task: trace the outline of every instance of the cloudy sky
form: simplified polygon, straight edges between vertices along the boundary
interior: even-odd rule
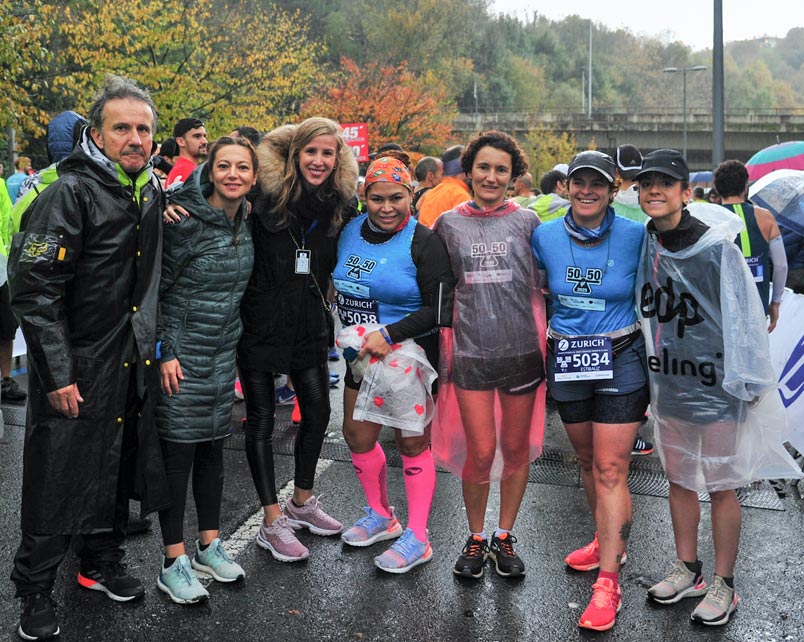
[[[681,40],[696,50],[711,48],[713,40],[713,2],[709,0],[674,0],[670,2],[639,2],[635,0],[563,0],[492,0],[491,6],[492,12],[510,13],[521,17],[530,16],[534,11],[547,18],[556,20],[575,14],[613,28],[626,28],[637,35],[652,35],[668,41]],[[754,38],[765,35],[783,37],[791,27],[804,27],[804,3],[800,0],[722,0],[723,12],[723,34],[725,42]]]

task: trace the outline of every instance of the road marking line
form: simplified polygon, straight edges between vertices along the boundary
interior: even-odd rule
[[[223,547],[232,559],[236,559],[241,552],[248,546],[254,543],[264,517],[264,512],[261,508],[251,516],[231,535],[222,542]],[[280,505],[289,501],[295,488],[292,478],[277,494]],[[316,469],[316,478],[320,477],[332,464],[333,460],[319,460]],[[203,584],[207,584],[213,580],[212,576],[203,571],[196,570],[196,575]]]

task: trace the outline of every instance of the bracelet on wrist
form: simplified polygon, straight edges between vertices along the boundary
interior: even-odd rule
[[[383,325],[379,329],[380,334],[382,335],[385,340],[389,345],[393,345],[394,343],[391,338],[387,330]]]

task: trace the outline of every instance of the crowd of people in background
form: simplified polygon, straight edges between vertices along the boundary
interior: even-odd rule
[[[143,516],[157,511],[165,550],[155,583],[174,603],[191,604],[210,599],[195,570],[226,584],[240,581],[246,573],[223,547],[220,531],[223,455],[236,392],[245,398],[245,454],[264,516],[255,542],[279,562],[303,561],[312,553],[295,535],[300,528],[359,548],[390,541],[373,563],[388,573],[404,573],[433,559],[428,527],[438,465],[460,478],[468,524],[453,572],[470,581],[481,577],[488,557],[500,577],[522,577],[527,570],[514,533],[531,463],[542,454],[547,396],[553,400],[580,464],[586,499],[597,529],[588,545],[564,555],[568,568],[597,574],[578,626],[597,631],[612,629],[623,601],[619,577],[634,519],[627,477],[632,456],[651,454],[655,446],[637,434],[650,406],[658,452],[670,483],[670,512],[677,551],[667,577],[647,590],[659,605],[702,596],[691,618],[707,626],[727,623],[739,601],[734,578],[742,514],[735,490],[759,478],[793,478],[801,473],[783,445],[779,404],[768,348],[788,273],[785,237],[769,212],[747,201],[747,172],[738,160],[717,167],[712,190],[691,189],[686,159],[676,150],[584,150],[538,177],[530,175],[526,155],[511,135],[491,130],[413,163],[402,141],[381,147],[362,171],[336,122],[319,116],[263,133],[244,125],[213,139],[201,118],[190,116],[172,124],[172,137],[156,144],[157,113],[149,94],[130,79],[110,75],[84,118],[70,111],[52,122],[53,164],[36,173],[23,155],[0,192],[4,284],[0,290],[0,366],[3,402],[25,402],[26,395],[11,377],[11,348],[19,322],[28,350],[28,418],[24,457],[21,542],[11,572],[22,606],[18,634],[25,640],[47,639],[60,633],[51,591],[72,536],[79,535],[79,585],[121,602],[142,598],[145,588],[123,564],[129,498],[140,499]],[[331,413],[329,360],[337,359],[335,309],[342,328],[358,338],[357,349],[345,350],[344,435],[365,501],[364,514],[349,527],[325,511],[316,491],[316,470]],[[293,493],[282,506],[278,498],[273,447],[276,405],[297,401]],[[393,426],[407,500],[405,516],[389,504],[386,454],[378,439],[383,426]],[[711,496],[715,567],[708,583],[697,554],[700,492]],[[189,477],[199,520],[197,538],[189,553],[183,527]],[[496,483],[501,497],[496,524],[487,531],[487,504]],[[286,375],[286,393],[275,382]]]

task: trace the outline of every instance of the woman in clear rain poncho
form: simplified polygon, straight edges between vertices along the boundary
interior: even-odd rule
[[[480,578],[486,558],[490,553],[501,576],[521,576],[525,571],[524,564],[512,547],[516,540],[511,533],[527,483],[529,464],[541,454],[544,428],[545,379],[544,372],[545,316],[537,266],[530,248],[531,233],[541,223],[536,215],[504,197],[509,183],[527,170],[527,160],[518,145],[508,134],[492,131],[477,135],[462,153],[461,166],[472,182],[473,199],[440,216],[433,228],[446,244],[456,282],[452,329],[442,329],[438,403],[433,428],[433,451],[436,462],[461,477],[470,534],[453,570],[458,576]],[[500,481],[499,525],[489,543],[483,525],[491,481]]]
[[[656,444],[670,484],[670,508],[678,558],[667,577],[647,590],[652,600],[670,605],[686,597],[706,595],[692,613],[692,620],[711,626],[727,623],[739,600],[732,583],[741,526],[741,509],[735,490],[758,479],[799,477],[801,473],[783,447],[785,416],[776,388],[777,380],[770,361],[767,324],[753,278],[734,239],[742,227],[740,219],[716,206],[704,213],[705,223],[685,209],[691,198],[686,161],[678,151],[662,149],[646,155],[638,177],[641,207],[651,219],[640,263],[636,297],[646,341],[651,389],[651,408],[656,421]],[[715,556],[714,580],[708,590],[697,555],[700,512],[698,493],[709,493]]]

